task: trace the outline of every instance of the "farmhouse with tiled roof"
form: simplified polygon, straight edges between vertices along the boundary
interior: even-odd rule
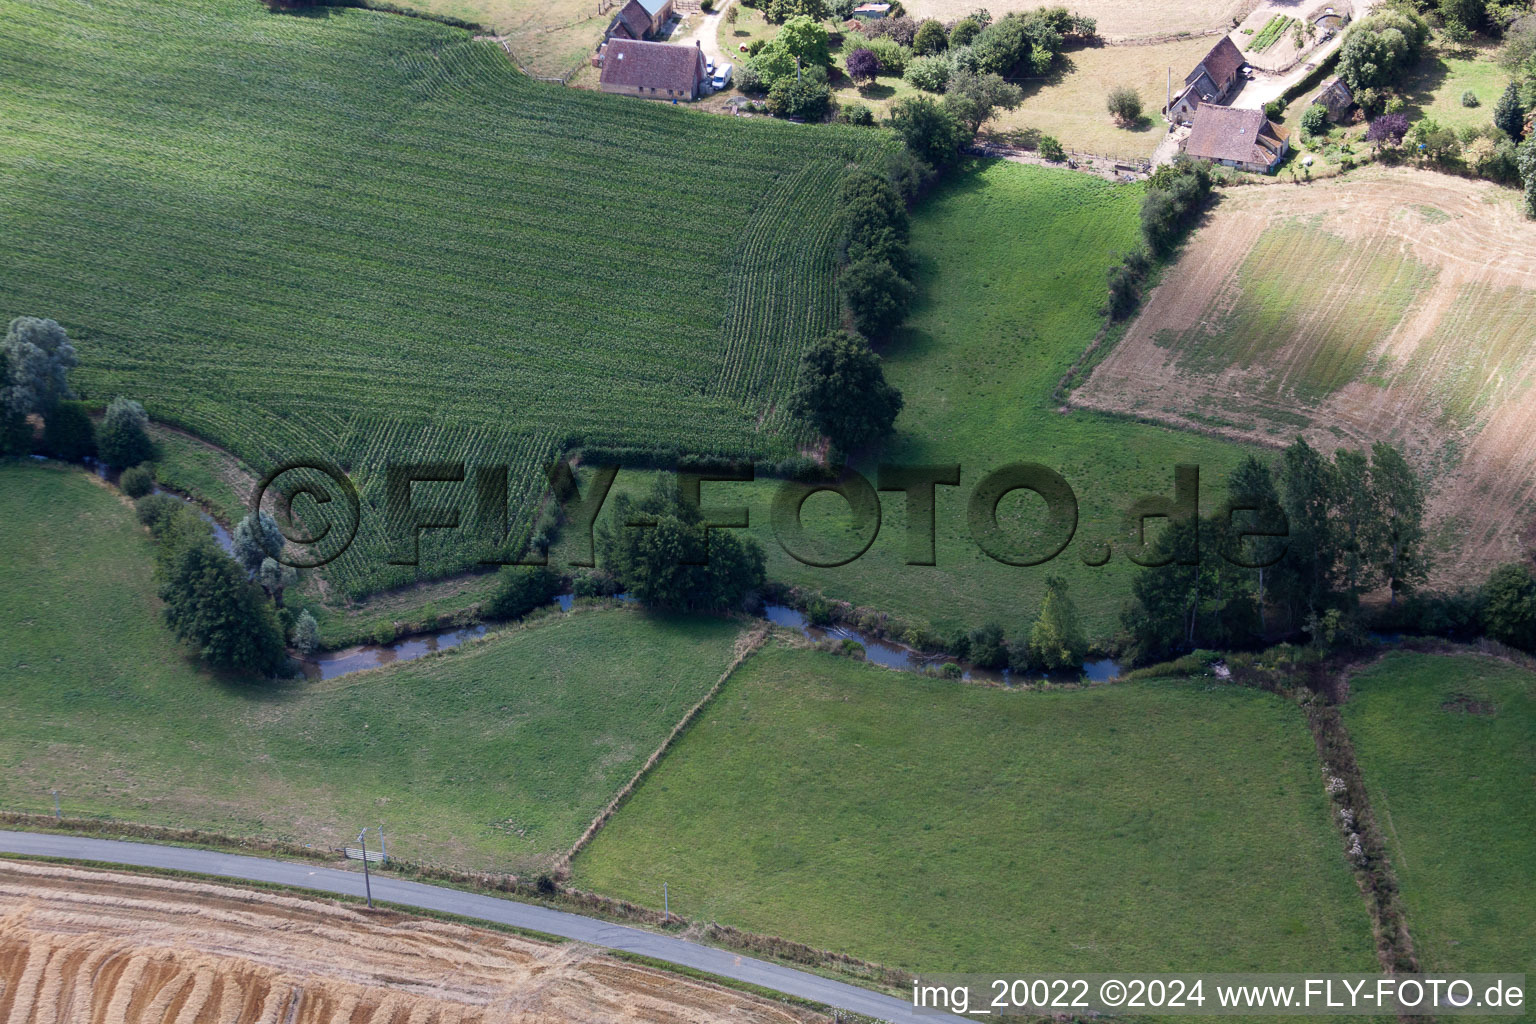
[[[621,39],[644,40],[653,38],[673,14],[673,0],[627,0],[611,21],[605,34],[605,39]]]
[[[1226,102],[1236,90],[1241,81],[1241,70],[1245,62],[1240,51],[1228,36],[1224,36],[1186,77],[1183,89],[1171,99],[1164,112],[1170,121],[1187,120],[1201,103],[1218,104]]]
[[[696,99],[701,85],[707,78],[706,62],[700,47],[622,39],[614,39],[604,46],[600,53],[601,68],[600,87],[606,92],[656,99]]]
[[[1201,104],[1195,111],[1192,128],[1184,148],[1188,156],[1258,173],[1270,173],[1290,149],[1287,133],[1268,119],[1262,111]]]

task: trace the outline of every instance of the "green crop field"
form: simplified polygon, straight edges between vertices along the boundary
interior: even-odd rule
[[[396,855],[475,869],[535,869],[566,848],[728,665],[739,626],[726,621],[657,619],[629,609],[562,616],[421,661],[323,683],[236,684],[200,671],[159,619],[147,536],[119,495],[79,471],[11,464],[0,470],[0,665],[5,681],[4,729],[0,731],[0,808],[50,811],[49,790],[59,789],[66,812],[336,846],[362,826],[383,822]]]
[[[1293,21],[1290,17],[1283,15],[1276,15],[1269,20],[1254,38],[1248,49],[1255,52],[1260,52],[1266,50],[1276,42]]]
[[[1344,716],[1399,880],[1410,931],[1424,969],[1430,972],[1522,972],[1536,962],[1536,904],[1530,885],[1536,845],[1536,675],[1490,658],[1394,654],[1354,678]]]
[[[0,0],[0,75],[8,84],[0,103],[0,219],[12,257],[0,282],[0,312],[51,316],[69,327],[83,358],[76,385],[98,402],[121,392],[143,400],[153,415],[227,448],[259,472],[291,458],[322,456],[348,468],[366,498],[360,542],[326,572],[334,590],[353,596],[418,578],[411,568],[385,565],[381,464],[456,459],[510,468],[510,506],[526,513],[544,461],[575,444],[785,457],[800,439],[782,402],[801,347],[835,322],[831,200],[844,169],[890,143],[885,133],[698,116],[669,106],[542,85],[520,76],[500,48],[433,22],[357,10],[326,9],[310,17],[274,14],[250,0],[193,0],[176,4]],[[445,540],[423,546],[423,568],[442,573],[471,565],[481,554]]]
[[[705,713],[574,863],[576,884],[658,907],[665,881],[674,911],[921,970],[1110,970],[1373,970],[1370,922],[1335,831],[1309,731],[1296,707],[1260,691],[1179,683],[1142,683],[1073,692],[1012,693],[903,675],[818,652],[769,645],[743,664]]]

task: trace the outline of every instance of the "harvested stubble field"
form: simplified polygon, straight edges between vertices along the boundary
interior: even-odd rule
[[[836,321],[831,208],[839,175],[889,142],[883,132],[694,116],[665,106],[530,82],[496,45],[427,20],[332,8],[307,16],[278,15],[249,0],[193,0],[180,4],[0,0],[0,74],[10,85],[0,99],[0,223],[12,244],[7,273],[0,278],[0,315],[49,315],[69,327],[83,358],[75,383],[92,400],[123,393],[144,401],[152,416],[220,445],[259,473],[289,459],[318,456],[348,468],[364,493],[363,530],[350,552],[325,570],[334,592],[352,597],[418,579],[411,566],[389,566],[382,510],[382,464],[454,460],[509,468],[509,507],[526,521],[544,461],[574,443],[784,458],[800,440],[783,402],[801,349]],[[439,537],[422,546],[423,570],[436,575],[472,566],[484,553]]]
[[[15,1024],[89,1021],[95,1024],[271,1024],[386,1024],[390,1022],[478,1024],[707,1024],[723,1020],[762,1024],[826,1021],[826,1017],[712,984],[617,960],[578,943],[547,943],[502,932],[288,895],[140,874],[0,861],[0,1018]]]
[[[1243,16],[1255,6],[1255,0],[1076,0],[1064,3],[1070,10],[1096,19],[1100,35],[1111,41],[1150,39],[1183,34],[1198,34],[1231,27],[1233,18]],[[1030,10],[1047,5],[1043,0],[1001,0],[980,5],[972,0],[912,0],[904,7],[915,18],[935,18],[947,21],[962,18],[982,5],[995,16],[1014,11]]]
[[[1374,169],[1322,184],[1231,189],[1191,239],[1124,337],[1072,399],[1075,405],[1136,415],[1241,439],[1281,445],[1300,433],[1324,449],[1388,439],[1402,447],[1432,481],[1431,519],[1448,550],[1438,559],[1437,582],[1451,584],[1474,581],[1493,563],[1516,559],[1536,509],[1536,405],[1528,399],[1536,362],[1531,325],[1536,314],[1536,227],[1522,217],[1514,194],[1490,184],[1405,169]]]

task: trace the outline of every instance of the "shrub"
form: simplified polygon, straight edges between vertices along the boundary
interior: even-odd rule
[[[1366,139],[1376,145],[1400,146],[1408,132],[1409,124],[1406,115],[1398,113],[1382,114],[1372,121],[1367,130]]]
[[[1134,125],[1142,116],[1143,104],[1140,95],[1132,86],[1120,85],[1111,89],[1106,100],[1107,109],[1119,125],[1124,126]]]
[[[295,648],[304,656],[310,656],[319,648],[320,638],[317,621],[309,611],[305,610],[299,616],[293,628],[292,641]]]
[[[1265,116],[1272,120],[1278,119],[1283,115],[1286,105],[1284,98],[1277,98],[1264,104],[1263,109]]]
[[[917,57],[906,68],[903,78],[914,86],[927,92],[942,93],[948,84],[951,68],[950,59],[945,55],[939,54],[931,56]]]
[[[1059,140],[1049,135],[1042,135],[1039,140],[1038,151],[1043,158],[1052,162],[1062,162],[1065,158],[1065,152]]]
[[[733,76],[736,86],[741,92],[751,95],[760,95],[767,91],[768,86],[762,75],[750,59],[741,63]]]
[[[862,126],[872,126],[875,122],[874,111],[863,103],[851,103],[840,107],[838,114],[838,120],[846,124]]]
[[[953,47],[971,45],[984,27],[973,18],[968,17],[956,22],[949,34],[949,45]]]
[[[46,415],[43,438],[43,452],[54,458],[69,462],[77,462],[94,455],[97,451],[95,429],[83,402],[75,401],[59,401]]]
[[[1482,620],[1485,631],[1495,640],[1526,650],[1536,650],[1536,584],[1527,568],[1520,564],[1508,564],[1495,569],[1482,588]]]
[[[1506,87],[1494,109],[1493,119],[1495,126],[1513,141],[1519,142],[1523,136],[1524,126],[1524,107],[1521,101],[1519,86],[1512,80]]]
[[[930,19],[922,22],[916,31],[912,45],[914,52],[918,55],[930,55],[944,51],[949,46],[949,41],[942,24],[936,20]]]
[[[915,41],[918,25],[911,17],[889,17],[868,23],[864,27],[865,32],[872,37],[881,37],[891,39],[903,47],[911,48]]]
[[[927,97],[920,96],[905,98],[896,102],[891,109],[890,123],[907,147],[917,156],[927,163],[936,167],[945,166],[955,160],[963,146],[969,141],[964,127],[955,115],[937,102]]]
[[[1313,137],[1323,136],[1327,131],[1329,125],[1326,108],[1320,104],[1312,104],[1302,114],[1300,120],[1301,129],[1307,135]]]
[[[184,503],[170,494],[148,494],[135,502],[135,511],[139,522],[148,528],[153,536],[159,539],[167,529],[172,519],[185,509]]]
[[[1467,90],[1462,93],[1460,100],[1462,107],[1473,108],[1480,106],[1480,102],[1475,92],[1471,90]]]
[[[786,77],[778,81],[770,88],[767,102],[770,112],[779,117],[796,117],[812,121],[824,119],[832,101],[824,70],[816,67],[815,74],[808,72],[801,77]]]
[[[110,466],[119,469],[137,465],[154,457],[154,448],[147,432],[148,418],[141,404],[120,396],[112,401],[108,407],[98,435],[98,445],[102,459]]]
[[[1002,627],[994,623],[989,623],[971,631],[967,638],[967,648],[970,659],[976,666],[985,669],[1000,669],[1008,665],[1008,653]]]
[[[840,331],[824,336],[802,358],[795,391],[791,397],[791,411],[811,424],[845,451],[874,442],[889,433],[903,404],[901,393],[886,382],[879,358],[862,339]]]
[[[877,55],[871,50],[867,48],[861,48],[851,51],[845,61],[845,67],[850,78],[858,85],[864,85],[874,80],[881,71],[881,64]]]
[[[535,609],[549,603],[558,594],[561,584],[560,575],[544,566],[504,566],[498,573],[498,587],[486,606],[486,615],[503,620],[519,619]]]
[[[900,77],[904,74],[906,66],[913,56],[911,50],[901,45],[889,37],[876,37],[870,39],[866,45],[867,49],[874,53],[880,65],[882,74]]]
[[[154,487],[154,476],[152,470],[146,466],[140,465],[124,470],[120,478],[120,487],[127,496],[134,499],[138,499],[150,494]]]

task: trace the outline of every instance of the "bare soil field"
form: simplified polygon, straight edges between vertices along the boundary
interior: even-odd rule
[[[1307,185],[1251,186],[1226,192],[1115,347],[1071,399],[1077,405],[1144,417],[1227,436],[1282,446],[1300,433],[1325,450],[1386,439],[1398,444],[1426,475],[1432,488],[1429,520],[1441,550],[1433,577],[1440,585],[1472,582],[1494,564],[1522,557],[1522,536],[1536,519],[1536,402],[1529,400],[1536,364],[1536,227],[1522,216],[1515,193],[1486,183],[1406,169],[1372,169],[1341,179]]]
[[[1256,6],[1255,0],[1077,0],[1066,4],[1073,12],[1096,18],[1100,35],[1110,42],[1137,40],[1231,29],[1234,18],[1240,19]],[[1009,12],[1030,10],[1047,5],[1041,0],[1001,0],[995,3],[980,3],[975,0],[913,0],[904,6],[914,18],[935,18],[946,21],[958,19],[983,6],[996,17]]]
[[[516,1022],[520,1024],[609,1024],[740,1021],[746,1024],[794,1024],[827,1018],[729,989],[617,960],[578,943],[548,944],[504,933],[329,902],[206,883],[69,867],[0,861],[0,1019],[15,1024],[69,1022],[96,1024],[340,1024]]]

